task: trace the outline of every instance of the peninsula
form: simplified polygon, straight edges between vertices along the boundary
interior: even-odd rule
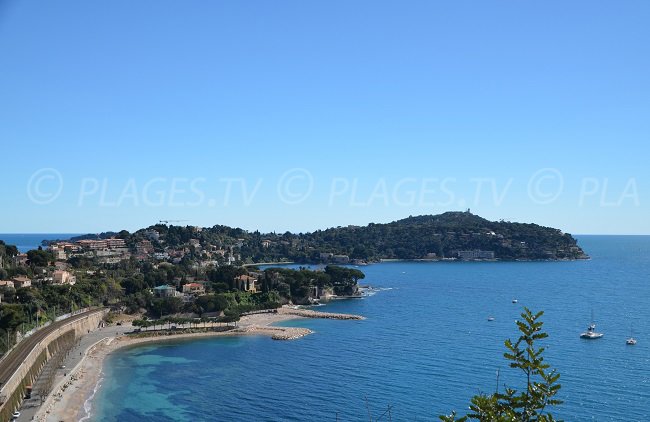
[[[131,233],[124,231],[81,236],[70,240],[90,250],[111,248],[111,243],[130,255],[104,255],[104,262],[110,262],[129,256],[139,259],[154,258],[159,261],[179,262],[184,261],[200,262],[203,266],[229,264],[243,265],[290,262],[301,264],[358,264],[388,260],[499,260],[504,261],[527,260],[572,260],[589,258],[579,246],[574,237],[558,229],[529,224],[501,221],[493,222],[468,212],[448,212],[443,214],[412,217],[389,223],[330,228],[309,233],[263,233],[218,225],[208,228],[159,224]],[[68,250],[74,246],[49,241],[50,247],[69,256]]]

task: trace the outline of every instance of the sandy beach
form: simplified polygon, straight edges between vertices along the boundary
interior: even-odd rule
[[[146,332],[141,335],[124,335],[124,331],[130,331],[134,328],[129,325],[118,327],[109,327],[102,332],[103,338],[84,350],[75,350],[71,353],[80,353],[81,358],[78,363],[55,382],[52,391],[35,415],[35,420],[51,422],[91,420],[88,413],[92,416],[92,400],[101,385],[103,362],[108,355],[119,348],[145,343],[197,338],[254,335],[265,335],[277,340],[294,340],[313,333],[310,329],[295,327],[282,327],[273,325],[287,320],[305,318],[320,318],[350,320],[361,320],[365,318],[356,315],[324,313],[287,307],[283,307],[276,313],[262,313],[243,316],[235,329],[227,331],[213,331],[168,335],[168,332],[157,332],[161,335]],[[207,323],[206,328],[211,326]]]

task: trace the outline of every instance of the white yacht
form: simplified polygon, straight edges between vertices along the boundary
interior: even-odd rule
[[[580,338],[592,340],[594,339],[598,339],[602,338],[604,334],[603,333],[599,333],[595,331],[596,325],[592,323],[588,328],[586,332],[582,333],[580,336]]]

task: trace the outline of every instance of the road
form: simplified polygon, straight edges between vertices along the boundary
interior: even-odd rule
[[[48,326],[40,329],[30,336],[19,343],[0,363],[0,382],[2,386],[7,382],[29,355],[34,348],[51,333],[61,328],[71,322],[81,319],[98,312],[104,312],[101,308],[76,315],[61,321],[55,322]]]

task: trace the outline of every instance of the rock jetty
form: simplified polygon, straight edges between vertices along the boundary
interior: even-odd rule
[[[341,320],[365,320],[365,317],[359,315],[334,313],[320,312],[309,310],[304,309],[286,308],[282,308],[277,312],[284,314],[298,316],[308,318],[334,319]]]

